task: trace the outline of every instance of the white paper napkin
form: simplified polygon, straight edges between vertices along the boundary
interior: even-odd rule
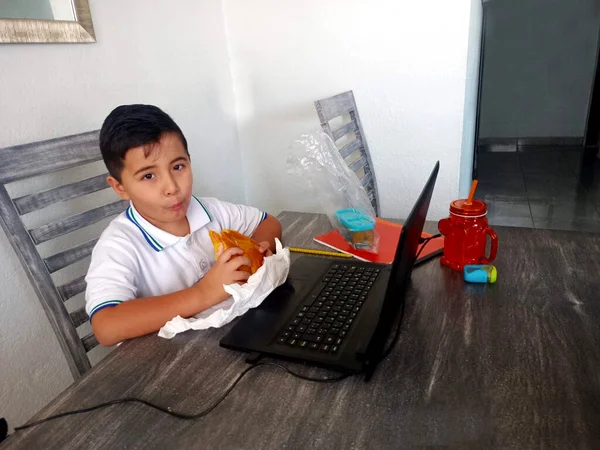
[[[201,330],[213,327],[220,327],[230,322],[250,309],[259,306],[266,297],[276,288],[286,281],[290,265],[290,256],[289,249],[283,247],[280,241],[276,238],[276,253],[272,256],[265,258],[264,263],[248,280],[244,285],[234,284],[224,286],[225,291],[232,295],[228,299],[204,311],[193,317],[187,319],[177,316],[168,322],[159,330],[158,335],[164,338],[171,339],[177,334],[189,330]]]

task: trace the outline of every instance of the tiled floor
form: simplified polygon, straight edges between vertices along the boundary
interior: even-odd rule
[[[600,159],[587,157],[582,150],[570,150],[547,148],[539,148],[534,151],[494,153],[480,153],[478,159],[478,169],[479,186],[475,196],[488,204],[488,218],[491,225],[498,225],[600,232]]]

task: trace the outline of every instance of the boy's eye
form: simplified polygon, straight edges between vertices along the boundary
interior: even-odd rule
[[[179,171],[177,170],[182,170],[184,167],[184,165],[182,164],[178,164],[174,166],[174,170]]]
[[[144,180],[149,180],[154,178],[154,174],[148,173],[150,174],[146,174],[141,178]]]

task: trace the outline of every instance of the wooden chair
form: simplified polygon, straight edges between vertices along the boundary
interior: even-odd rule
[[[377,216],[380,216],[379,200],[375,175],[372,168],[372,163],[368,147],[362,128],[352,90],[331,97],[314,102],[322,129],[337,143],[344,138],[344,142],[339,150],[350,168],[358,177],[362,185],[366,190]],[[347,114],[351,120],[342,124],[332,130],[331,121],[335,119],[342,121]],[[353,133],[355,138],[351,139]]]
[[[22,216],[49,206],[108,188],[105,174],[16,198],[10,197],[7,185],[17,181],[87,164],[101,160],[98,140],[99,131],[86,133],[29,144],[0,149],[0,222],[19,258],[35,290],[60,343],[73,376],[77,379],[91,367],[87,353],[99,344],[92,332],[81,339],[76,329],[89,320],[84,307],[69,313],[64,302],[85,291],[86,286],[84,275],[64,284],[56,285],[50,275],[89,256],[97,240],[97,235],[87,242],[45,258],[41,256],[36,246],[124,211],[129,202],[118,201],[98,207],[29,229],[25,225]]]

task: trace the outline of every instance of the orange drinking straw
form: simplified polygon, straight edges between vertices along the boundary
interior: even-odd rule
[[[469,196],[466,202],[464,203],[467,205],[471,205],[473,200],[478,183],[478,180],[473,180]]]

